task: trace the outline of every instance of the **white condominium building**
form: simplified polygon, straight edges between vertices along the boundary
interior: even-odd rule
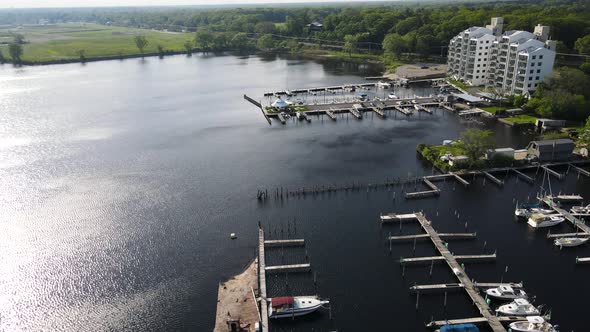
[[[448,53],[448,72],[453,78],[462,80],[468,84],[477,86],[486,85],[491,85],[504,94],[527,94],[536,89],[537,85],[547,76],[551,74],[555,57],[555,41],[549,40],[549,27],[537,25],[533,33],[522,31],[508,31],[502,34],[503,18],[492,18],[492,24],[484,27],[472,27],[463,31],[450,41]]]

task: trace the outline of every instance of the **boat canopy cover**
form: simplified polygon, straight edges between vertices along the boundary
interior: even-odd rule
[[[530,204],[525,204],[521,205],[521,208],[526,208],[524,209],[531,208],[539,208],[540,206],[540,204],[538,203],[532,203]]]
[[[440,332],[479,332],[479,330],[477,326],[473,324],[454,324],[450,325],[445,325],[440,328]]]
[[[292,297],[275,297],[277,298],[272,298],[271,303],[272,303],[272,307],[278,307],[282,306],[286,304],[293,304],[294,302],[294,298]]]
[[[540,324],[544,323],[544,319],[542,317],[538,316],[527,316],[527,321],[534,324]]]

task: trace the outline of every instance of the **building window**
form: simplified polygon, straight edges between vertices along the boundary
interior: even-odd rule
[[[531,75],[529,78],[529,81],[533,81],[531,80],[533,79]]]
[[[486,40],[486,44],[489,43],[489,40]]]
[[[530,70],[530,74],[533,74],[534,72],[534,70]]]
[[[535,65],[534,61],[532,64],[531,62],[531,67],[534,67]]]
[[[535,80],[539,80],[539,76],[536,76]]]
[[[483,67],[486,67],[486,64],[484,62]]]
[[[543,55],[539,55],[539,59],[543,59]]]
[[[476,73],[479,73],[481,71],[477,70]]]
[[[537,73],[540,73],[541,70],[539,69],[538,68]]]
[[[536,57],[534,54],[532,57],[533,60],[537,58]]]
[[[476,76],[476,79],[479,79],[479,76]]]
[[[528,85],[529,89],[531,86],[530,82]]]
[[[543,64],[540,62],[538,62],[538,66],[541,66]]]
[[[483,53],[479,53],[479,56],[483,55],[481,54]]]
[[[487,51],[486,53],[485,51],[484,55],[488,55]]]
[[[480,67],[480,64],[478,64],[477,67]]]
[[[478,48],[481,50],[484,48],[481,46]]]

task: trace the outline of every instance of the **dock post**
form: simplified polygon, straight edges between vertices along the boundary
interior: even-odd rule
[[[391,255],[392,249],[392,243],[391,236],[391,232],[389,232],[389,237],[388,235],[389,243],[389,251]]]
[[[445,309],[446,311],[447,301],[447,293],[445,290],[444,295],[444,301],[443,306]]]
[[[417,291],[416,296],[416,310],[418,310],[419,306],[419,293],[420,295],[419,291]]]
[[[416,245],[416,238],[414,238],[413,248],[413,252],[415,253]]]
[[[434,261],[433,259],[431,262],[430,270],[429,275],[430,279],[432,276]]]

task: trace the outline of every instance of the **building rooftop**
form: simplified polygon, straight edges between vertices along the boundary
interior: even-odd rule
[[[544,146],[551,145],[556,144],[554,145],[567,144],[573,144],[573,141],[570,139],[556,139],[554,140],[548,140],[534,141],[530,142],[533,143],[533,142],[540,146]]]

